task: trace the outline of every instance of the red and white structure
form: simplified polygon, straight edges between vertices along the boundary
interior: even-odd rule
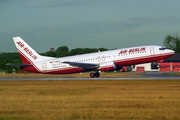
[[[162,62],[159,63],[159,71],[166,72],[172,71],[175,72],[179,72],[180,70],[180,53],[177,53],[175,54],[170,57],[166,59]]]
[[[138,64],[133,67],[132,66],[132,71],[142,72],[143,71],[153,71],[168,72],[180,72],[180,53],[175,53],[175,54],[166,59],[160,61],[148,63],[142,64]]]

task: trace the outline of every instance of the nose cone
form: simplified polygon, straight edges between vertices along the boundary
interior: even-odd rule
[[[169,49],[168,48],[166,53],[170,55],[170,56],[175,54],[175,52],[173,50]]]
[[[168,52],[173,55],[174,53],[175,55],[175,51],[168,49]]]

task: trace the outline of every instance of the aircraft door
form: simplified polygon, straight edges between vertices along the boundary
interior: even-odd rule
[[[154,55],[155,54],[154,49],[154,47],[151,47],[150,50],[150,55]]]
[[[43,71],[47,71],[47,67],[46,63],[43,63],[42,65]]]

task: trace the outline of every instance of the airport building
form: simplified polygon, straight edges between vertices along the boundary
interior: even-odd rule
[[[142,72],[145,71],[159,71],[159,67],[157,62],[154,62],[150,63],[140,64],[133,66],[132,71]]]
[[[177,53],[168,58],[164,60],[166,61],[164,61],[160,63],[159,64],[159,71],[170,71],[179,72],[180,70],[180,53]]]
[[[132,71],[142,72],[143,71],[158,71],[171,72],[169,71],[179,72],[180,70],[180,53],[177,53],[168,58],[162,61],[149,63],[144,64],[140,64],[133,66],[132,67]]]

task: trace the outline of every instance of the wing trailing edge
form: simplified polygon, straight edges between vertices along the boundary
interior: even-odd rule
[[[64,61],[63,63],[69,64],[70,65],[76,67],[87,69],[94,69],[99,67],[99,65],[98,64],[90,63],[82,63],[76,62]]]

